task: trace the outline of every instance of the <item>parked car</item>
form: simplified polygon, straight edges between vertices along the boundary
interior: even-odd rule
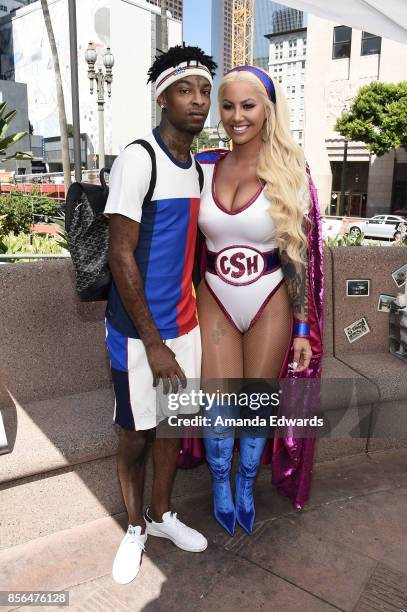
[[[322,225],[322,235],[323,239],[334,238],[340,233],[343,225],[343,219],[327,218],[323,216],[321,217]]]
[[[391,215],[377,215],[368,220],[351,222],[345,231],[356,237],[363,233],[365,237],[374,238],[388,239],[395,240],[400,234],[400,226],[403,222],[406,223],[406,219],[401,216]]]
[[[392,214],[396,216],[400,216],[404,218],[407,218],[407,209],[401,209],[397,210],[394,210]]]

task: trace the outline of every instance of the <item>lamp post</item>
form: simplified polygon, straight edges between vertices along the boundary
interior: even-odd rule
[[[103,56],[103,64],[105,68],[105,73],[100,66],[96,72],[95,67],[98,56],[94,43],[90,42],[87,50],[85,56],[88,66],[88,76],[90,83],[90,92],[93,96],[94,86],[94,81],[96,81],[99,124],[99,169],[103,168],[105,164],[104,139],[104,115],[105,93],[105,82],[107,86],[108,97],[111,97],[111,86],[113,78],[112,69],[114,65],[114,57],[108,46]]]
[[[70,49],[71,77],[72,105],[73,136],[74,152],[75,181],[80,182],[82,177],[81,158],[80,118],[79,96],[78,73],[77,40],[76,0],[68,0],[69,14]]]
[[[345,137],[344,141],[343,158],[341,173],[341,184],[340,188],[339,209],[340,210],[336,212],[342,213],[343,217],[345,213],[345,202],[346,180],[346,170],[348,150],[348,141]],[[344,113],[348,111],[348,107],[345,103],[341,112]]]
[[[345,213],[345,202],[346,180],[346,169],[347,161],[348,145],[348,141],[346,138],[344,141],[344,146],[342,166],[341,172],[340,203],[340,209],[339,211],[344,217]]]
[[[168,49],[168,31],[167,8],[167,0],[161,0],[161,50],[165,53]]]

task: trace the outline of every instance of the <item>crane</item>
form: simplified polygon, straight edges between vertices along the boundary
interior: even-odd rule
[[[232,67],[243,65],[253,64],[254,34],[254,22],[255,0],[232,0],[233,4],[232,19]]]

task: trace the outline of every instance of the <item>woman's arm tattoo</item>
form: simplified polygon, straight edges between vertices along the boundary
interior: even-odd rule
[[[308,267],[307,263],[294,262],[289,258],[285,252],[281,252],[280,255],[281,265],[294,313],[295,318],[302,320],[308,320]]]

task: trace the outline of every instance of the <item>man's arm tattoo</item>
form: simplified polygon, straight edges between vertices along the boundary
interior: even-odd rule
[[[302,320],[308,320],[308,264],[304,263],[294,262],[289,258],[285,252],[281,252],[280,257],[282,270],[284,275],[295,318]]]

